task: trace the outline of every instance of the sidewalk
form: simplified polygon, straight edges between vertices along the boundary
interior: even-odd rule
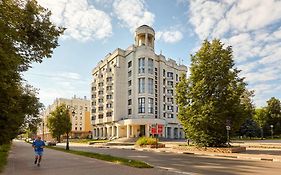
[[[45,175],[103,175],[142,175],[146,174],[153,175],[169,175],[176,174],[173,172],[167,172],[166,170],[155,168],[144,169],[125,166],[86,157],[70,154],[50,149],[45,149],[43,159],[39,168],[34,163],[34,154],[33,149],[30,144],[20,141],[14,141],[8,159],[8,163],[4,171],[1,175],[34,175],[36,174]]]

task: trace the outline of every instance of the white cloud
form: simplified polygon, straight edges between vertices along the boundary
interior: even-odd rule
[[[134,32],[136,28],[140,26],[145,24],[146,25],[152,26],[154,22],[154,14],[147,10],[145,6],[145,2],[142,0],[116,0],[113,4],[113,10],[117,17],[122,23],[125,27],[129,28],[131,32]]]
[[[280,94],[281,74],[281,14],[281,1],[271,0],[266,1],[262,0],[249,1],[247,0],[224,0],[220,1],[206,0],[191,0],[189,3],[189,12],[190,16],[189,21],[198,37],[202,40],[208,38],[208,39],[219,38],[227,45],[231,45],[233,49],[234,58],[239,67],[242,71],[241,75],[246,77],[246,80],[253,89],[256,90],[256,96],[255,98],[259,104],[262,98],[264,102],[271,97],[268,95],[274,95],[278,98],[281,98]],[[272,87],[279,87],[279,89]]]
[[[52,11],[51,20],[56,24],[67,28],[64,34],[64,37],[74,39],[80,41],[85,41],[99,39],[103,39],[108,37],[112,35],[112,29],[111,20],[109,16],[104,11],[98,10],[92,5],[89,4],[87,0],[58,0],[54,1],[38,0],[39,4],[48,9]]]
[[[156,40],[162,40],[167,43],[175,43],[179,41],[183,38],[183,34],[180,31],[176,30],[172,30],[168,31],[160,31],[156,32]]]

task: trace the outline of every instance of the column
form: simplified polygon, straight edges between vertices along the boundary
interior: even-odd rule
[[[146,32],[145,37],[145,46],[148,46],[148,34]]]
[[[115,135],[115,126],[111,126],[112,128],[112,137],[116,136]]]
[[[149,128],[149,124],[146,124],[145,127],[145,136],[148,137],[150,136]]]
[[[110,136],[110,127],[108,125],[107,128],[106,137],[109,138]]]
[[[174,127],[171,127],[171,137],[173,140],[174,136]]]
[[[116,128],[117,126],[116,133],[116,137],[119,138],[119,126],[117,124]]]
[[[165,126],[165,138],[168,138],[168,128],[169,127]]]
[[[178,139],[180,139],[180,127],[178,127]]]
[[[131,137],[130,136],[130,127],[131,126],[127,125],[127,138]]]
[[[136,134],[134,132],[134,126],[133,128],[134,125],[131,126],[132,132],[132,136],[135,137],[136,137]]]

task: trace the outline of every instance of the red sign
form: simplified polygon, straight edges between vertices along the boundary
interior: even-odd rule
[[[150,126],[150,130],[151,134],[162,134],[163,132],[163,125],[154,124]]]
[[[151,134],[156,134],[157,132],[156,127],[152,127],[151,130]]]
[[[157,130],[158,132],[156,133],[161,134],[163,133],[163,125],[157,125]]]

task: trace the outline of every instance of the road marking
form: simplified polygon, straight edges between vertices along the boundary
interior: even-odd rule
[[[158,166],[154,166],[157,168],[162,169],[175,173],[188,175],[192,175],[192,173],[188,172],[183,172],[178,170],[174,168],[166,167]]]

